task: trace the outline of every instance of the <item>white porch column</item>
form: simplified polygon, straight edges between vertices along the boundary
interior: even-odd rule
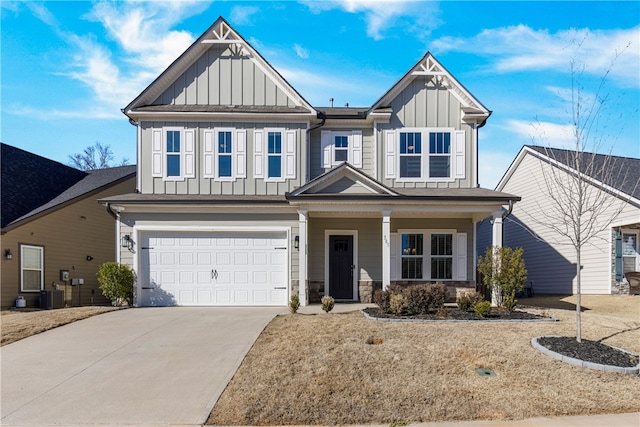
[[[498,247],[502,247],[503,237],[503,226],[502,211],[493,214],[492,229],[492,245]]]
[[[299,264],[299,300],[302,307],[308,305],[307,278],[307,210],[299,210]]]
[[[390,211],[386,210],[387,211],[382,211],[382,288],[387,289],[390,284],[391,261],[390,232]]]

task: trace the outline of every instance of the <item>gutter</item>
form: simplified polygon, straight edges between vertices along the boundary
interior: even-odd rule
[[[321,122],[311,126],[306,130],[306,136],[307,150],[306,156],[307,158],[305,182],[308,182],[310,177],[310,164],[311,160],[310,149],[310,133],[314,130],[324,126],[326,122],[327,117],[325,113],[318,111],[318,115],[321,120]]]
[[[118,220],[118,217],[116,213],[111,209],[109,201],[105,204],[107,212],[111,216],[116,220]]]

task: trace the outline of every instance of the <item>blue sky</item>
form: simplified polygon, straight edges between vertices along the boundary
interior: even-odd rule
[[[236,2],[232,1],[18,2],[1,0],[1,141],[66,164],[69,156],[96,142],[110,145],[118,160],[124,157],[135,163],[136,130],[120,111],[221,15],[246,39],[315,107],[327,106],[333,97],[335,106],[370,106],[429,50],[493,114],[480,132],[480,185],[493,188],[524,143],[570,148],[571,85],[574,80],[587,104],[597,95],[604,100],[596,134],[603,137],[598,151],[640,158],[640,2],[600,2],[590,1],[552,2],[364,1]],[[583,71],[573,80],[570,65],[572,60]],[[597,91],[605,70],[609,70],[602,90]]]

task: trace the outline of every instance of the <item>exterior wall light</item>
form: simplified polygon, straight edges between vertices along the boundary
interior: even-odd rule
[[[131,251],[133,247],[133,241],[130,236],[131,235],[123,235],[121,239],[121,247],[126,248],[127,248]]]
[[[6,249],[5,252],[5,258],[8,260],[12,260],[13,256],[10,249]]]
[[[299,249],[299,236],[295,236],[294,239],[294,247],[295,249]]]

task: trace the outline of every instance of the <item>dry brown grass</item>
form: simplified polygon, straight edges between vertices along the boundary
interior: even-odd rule
[[[0,330],[1,334],[0,347],[53,328],[117,309],[114,307],[78,307],[76,308],[70,308],[51,310],[25,311],[12,310],[0,312]]]
[[[622,375],[574,367],[548,357],[530,346],[531,337],[547,334],[575,336],[575,308],[570,299],[555,298],[522,300],[540,307],[559,304],[565,308],[540,308],[561,320],[557,322],[516,323],[493,323],[481,322],[397,323],[368,320],[360,313],[280,316],[273,320],[259,338],[216,405],[207,424],[239,425],[316,424],[328,425],[482,419],[517,419],[544,416],[640,411],[640,376]],[[640,353],[640,298],[612,296],[583,297],[583,337]],[[475,373],[475,368],[487,368],[496,371],[496,377],[481,377]]]

